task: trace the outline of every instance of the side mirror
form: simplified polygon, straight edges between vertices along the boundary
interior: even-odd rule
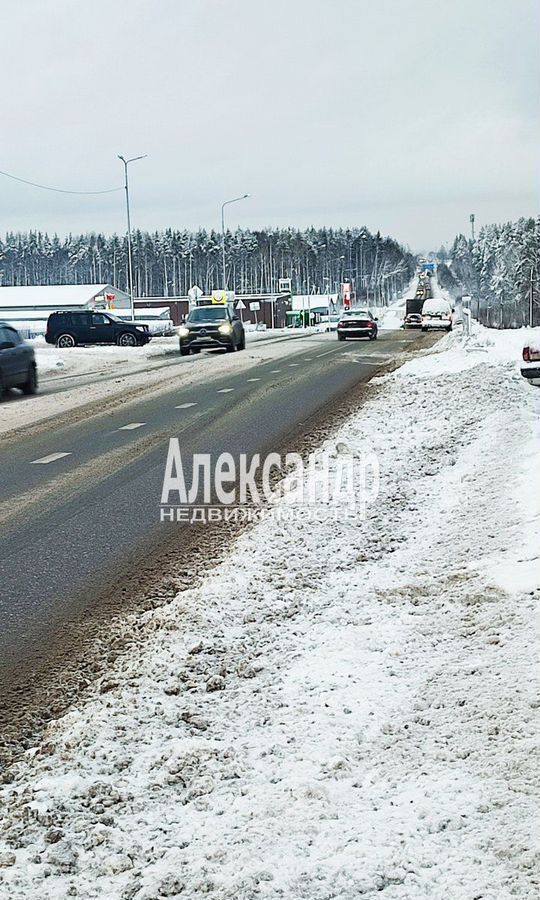
[[[378,322],[377,321],[379,320],[378,317],[374,317],[374,321]]]

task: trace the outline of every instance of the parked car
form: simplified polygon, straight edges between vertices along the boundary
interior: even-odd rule
[[[522,352],[522,356],[524,363],[521,368],[521,375],[532,385],[540,386],[540,339],[536,338],[536,340],[532,339],[525,345]]]
[[[377,318],[372,315],[371,310],[354,308],[349,310],[344,311],[337,325],[337,334],[338,340],[343,341],[349,338],[353,338],[366,337],[370,340],[376,340],[378,333]]]
[[[0,322],[0,398],[5,389],[15,387],[21,389],[26,395],[36,394],[38,381],[34,350],[29,344],[24,341],[16,330],[9,324]]]
[[[229,352],[245,349],[245,336],[244,327],[239,317],[225,305],[218,304],[207,306],[200,306],[192,309],[184,323],[179,329],[180,347],[181,356],[191,353],[198,353],[202,349],[222,348]]]
[[[451,331],[453,324],[453,311],[448,302],[441,298],[432,298],[425,300],[422,309],[422,321],[421,323],[422,331],[426,332],[433,328]]]
[[[111,313],[93,310],[54,311],[48,318],[45,338],[48,343],[53,344],[60,348],[70,348],[77,345],[100,344],[116,344],[123,347],[132,347],[144,345],[150,341],[151,336],[147,325],[123,321]]]

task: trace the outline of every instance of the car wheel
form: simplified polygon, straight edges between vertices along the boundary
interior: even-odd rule
[[[448,326],[446,330],[448,331],[446,332],[451,332],[452,330],[452,325]]]
[[[376,340],[378,335],[376,334],[378,333],[375,333],[369,336],[369,340],[372,341]]]
[[[337,336],[339,341],[344,341],[346,340],[345,335],[338,334],[338,336]]]
[[[245,340],[245,334],[242,338],[238,347],[238,350],[245,350],[246,345]]]
[[[68,348],[72,348],[76,346],[76,339],[72,334],[68,333],[62,333],[57,337],[56,342],[56,347],[64,349]]]
[[[180,355],[185,356],[190,354],[190,348],[181,344],[180,345]]]
[[[27,381],[21,386],[22,390],[25,395],[32,395],[36,394],[38,381],[37,380],[37,373],[35,365],[31,365],[29,369]]]
[[[427,332],[428,330],[428,328],[427,327],[423,327],[421,328],[422,332]]]
[[[201,349],[200,347],[193,347],[190,352],[193,354],[197,354],[200,353]]]
[[[117,339],[117,345],[124,347],[134,347],[137,343],[137,339],[135,335],[129,332],[124,332],[119,335]]]
[[[235,352],[238,348],[238,346],[234,343],[234,339],[231,343],[226,346],[226,352]]]

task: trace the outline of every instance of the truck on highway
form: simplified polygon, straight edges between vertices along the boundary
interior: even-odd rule
[[[421,328],[422,322],[422,309],[424,302],[423,297],[416,297],[414,298],[407,298],[406,301],[405,314],[403,324],[403,328]]]

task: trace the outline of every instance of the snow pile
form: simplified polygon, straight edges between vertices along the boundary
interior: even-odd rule
[[[377,380],[376,395],[332,440],[353,452],[372,447],[381,462],[381,494],[364,521],[265,523],[242,535],[232,556],[197,588],[180,593],[174,603],[125,624],[140,637],[139,647],[98,684],[88,702],[49,727],[43,742],[6,776],[1,795],[0,896],[15,900],[64,897],[151,900],[163,898],[347,900],[384,895],[388,900],[537,897],[539,874],[533,836],[536,812],[533,753],[538,713],[534,663],[539,586],[537,541],[540,503],[533,452],[538,453],[540,397],[508,366],[493,365],[494,343],[483,353],[466,353],[451,334],[442,349]]]

